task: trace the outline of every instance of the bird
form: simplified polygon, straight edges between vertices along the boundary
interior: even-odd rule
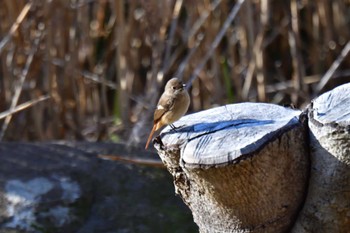
[[[165,89],[158,102],[157,107],[154,112],[153,127],[150,133],[146,144],[145,149],[148,149],[149,144],[155,132],[162,127],[166,125],[170,125],[173,129],[177,128],[171,124],[178,120],[188,111],[190,103],[190,97],[186,89],[186,85],[182,81],[175,77],[169,80],[165,86]]]

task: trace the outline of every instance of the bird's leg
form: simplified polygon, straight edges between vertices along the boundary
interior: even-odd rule
[[[176,128],[173,124],[170,124],[171,129],[175,131],[177,130],[177,126]]]

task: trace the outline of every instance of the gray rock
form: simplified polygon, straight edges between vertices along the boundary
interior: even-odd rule
[[[69,145],[57,144],[0,143],[0,233],[25,232],[68,232],[88,233],[141,232],[196,232],[197,228],[193,222],[190,211],[182,203],[179,198],[175,197],[170,175],[164,169],[155,167],[134,165],[120,162],[107,161],[96,158],[97,153],[123,155],[137,153],[138,157],[143,156],[153,159],[158,158],[155,153],[128,150],[122,145],[103,143],[78,143]]]

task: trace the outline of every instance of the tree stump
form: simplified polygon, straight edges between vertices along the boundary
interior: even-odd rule
[[[175,131],[168,127],[163,130],[160,136],[160,140],[155,140],[155,145],[162,160],[174,178],[175,190],[189,207],[201,232],[284,232],[291,228],[305,197],[309,171],[308,137],[306,127],[299,119],[300,111],[271,104],[257,103],[241,103],[211,109],[182,117],[175,125],[180,128]]]
[[[312,102],[308,110],[308,120],[310,132],[311,161],[312,163],[308,191],[308,195],[305,204],[296,224],[292,232],[297,233],[315,232],[320,233],[346,233],[350,232],[350,124],[350,83],[341,86],[331,91],[324,94]]]

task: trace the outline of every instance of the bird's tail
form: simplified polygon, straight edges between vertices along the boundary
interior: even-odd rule
[[[146,149],[148,149],[149,144],[152,138],[155,131],[156,131],[157,125],[158,124],[154,124],[151,132],[147,140],[147,142],[145,148]]]

